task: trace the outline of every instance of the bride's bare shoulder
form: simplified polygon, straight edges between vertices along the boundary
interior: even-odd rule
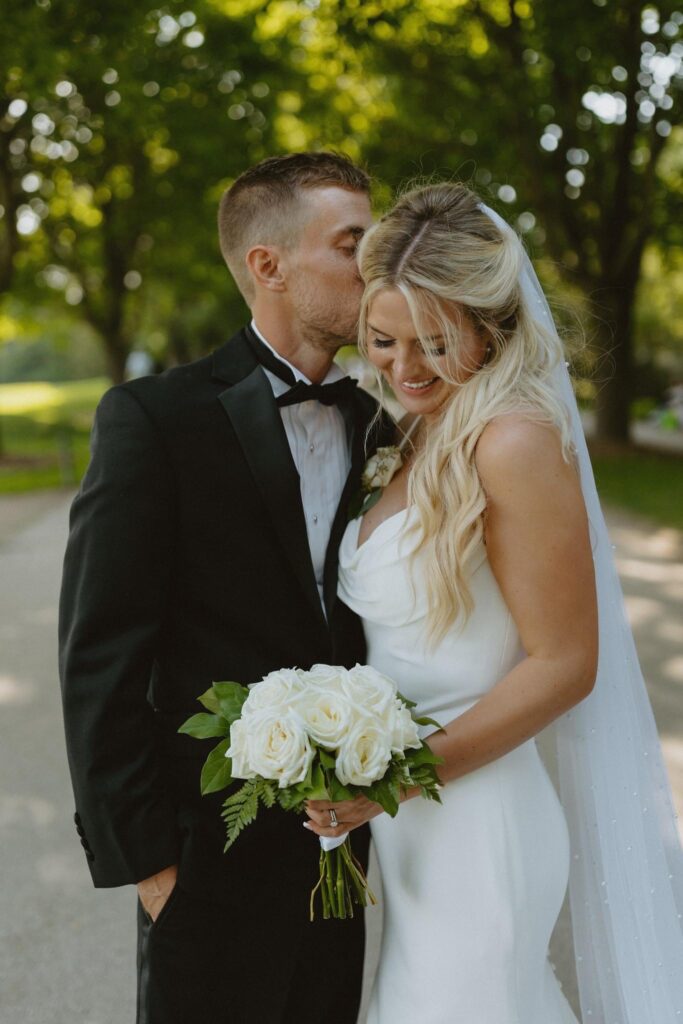
[[[555,474],[567,464],[563,456],[560,431],[553,423],[537,421],[520,412],[511,412],[497,417],[487,423],[480,436],[475,451],[475,460],[477,469],[483,484],[487,489],[499,482],[504,486],[512,479],[522,474],[527,482],[535,476],[547,479],[547,474]]]

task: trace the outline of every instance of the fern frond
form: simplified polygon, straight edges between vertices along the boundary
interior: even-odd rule
[[[258,802],[261,780],[255,779],[250,779],[235,793],[226,799],[223,805],[222,816],[225,820],[227,832],[227,840],[224,851],[230,848],[244,828],[256,819],[258,808]]]
[[[258,794],[262,802],[266,808],[272,808],[276,801],[276,789],[275,784],[272,780],[262,779]]]

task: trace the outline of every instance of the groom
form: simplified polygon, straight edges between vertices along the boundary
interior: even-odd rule
[[[199,796],[200,765],[216,740],[198,741],[176,732],[213,680],[252,682],[281,667],[364,661],[361,624],[336,598],[337,550],[346,522],[346,505],[358,485],[374,403],[332,360],[340,345],[354,343],[362,288],[355,260],[356,244],[371,222],[368,176],[345,158],[331,153],[303,153],[265,161],[245,172],[223,196],[218,217],[222,253],[253,314],[253,321],[208,358],[108,390],[96,412],[90,465],[72,508],[60,612],[60,662],[67,743],[77,810],[75,822],[96,887],[138,884],[138,1024],[355,1024],[359,1001],[364,941],[362,913],[350,921],[308,921],[308,895],[317,878],[318,847],[298,816],[274,808],[262,814],[225,855],[220,807],[225,795]],[[354,831],[354,851],[366,861],[368,834]],[[374,430],[369,446],[384,442],[385,424]]]

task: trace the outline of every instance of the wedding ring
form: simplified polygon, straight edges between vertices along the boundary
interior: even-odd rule
[[[339,823],[334,809],[330,807],[329,811],[330,819],[330,827],[336,828]]]

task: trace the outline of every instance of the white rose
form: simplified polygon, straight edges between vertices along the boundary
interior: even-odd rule
[[[337,693],[342,691],[348,675],[348,670],[342,666],[332,666],[324,664],[315,664],[309,671],[304,673],[306,690],[304,692],[311,688]]]
[[[409,709],[398,699],[395,706],[395,712],[392,735],[390,740],[392,752],[401,753],[409,748],[419,749],[421,745],[417,723],[415,723]]]
[[[296,708],[311,739],[316,743],[331,750],[337,749],[350,729],[357,719],[357,715],[353,706],[343,693],[335,692],[333,690],[313,688],[298,698]]]
[[[375,453],[366,463],[361,480],[362,489],[369,491],[386,487],[403,463],[402,455],[396,446],[378,447]]]
[[[336,774],[343,785],[369,785],[383,777],[391,759],[391,750],[386,732],[380,725],[367,721],[359,721],[350,731],[345,738],[339,750],[336,761]]]
[[[256,773],[251,767],[249,759],[249,733],[244,720],[238,719],[230,726],[230,745],[225,756],[232,758],[232,774],[234,778],[248,779],[255,777]]]
[[[393,682],[373,668],[366,665],[356,665],[353,669],[349,670],[343,683],[344,692],[354,707],[358,708],[361,713],[377,716],[382,719],[394,705],[396,694],[396,688]]]
[[[297,669],[284,669],[267,674],[263,680],[250,686],[248,696],[242,708],[242,717],[248,718],[253,714],[266,710],[286,709],[299,692],[303,689],[302,673]]]
[[[255,773],[269,779],[277,780],[280,788],[300,782],[305,778],[314,754],[306,731],[300,716],[293,710],[274,709],[255,712],[245,723],[248,734],[249,765]]]

